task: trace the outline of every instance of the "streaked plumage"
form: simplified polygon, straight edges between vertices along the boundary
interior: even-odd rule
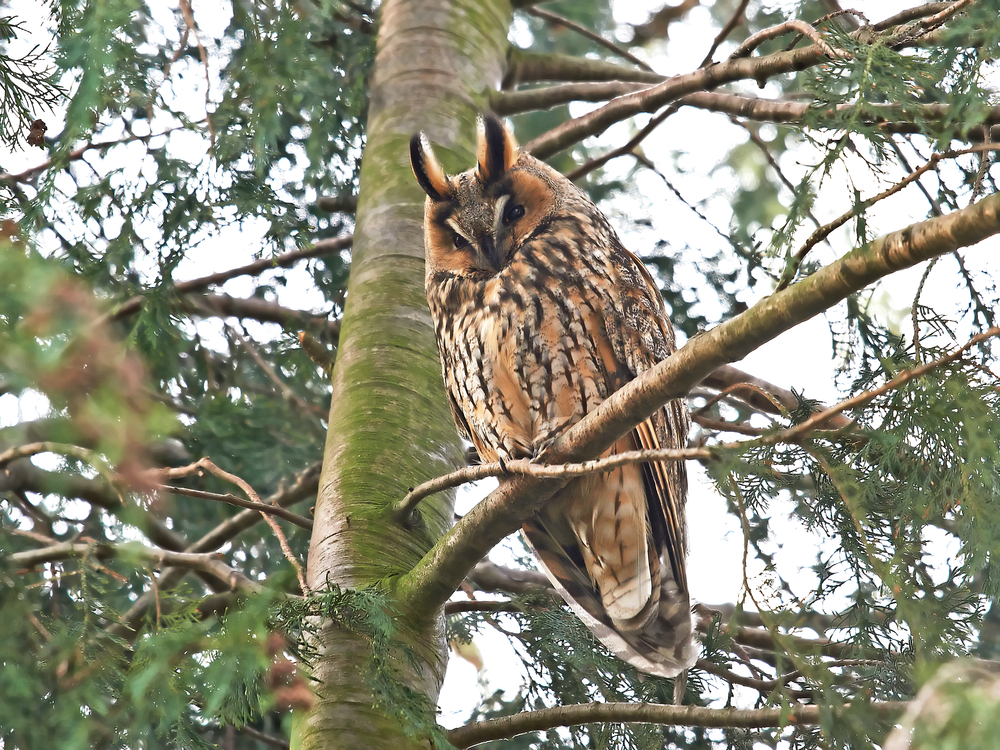
[[[437,337],[444,378],[456,422],[486,462],[536,456],[553,439],[615,391],[674,351],[674,335],[658,289],[640,260],[623,247],[607,219],[575,185],[547,165],[520,151],[509,132],[493,115],[481,119],[476,168],[455,176],[445,175],[422,134],[411,140],[411,162],[418,181],[428,196],[425,209],[426,289]],[[687,480],[682,462],[630,466],[573,480],[522,528],[553,584],[598,638],[620,657],[649,673],[671,677],[692,664],[696,656],[685,571],[684,505]],[[683,447],[690,420],[682,400],[666,405],[620,441],[605,455],[636,449]]]

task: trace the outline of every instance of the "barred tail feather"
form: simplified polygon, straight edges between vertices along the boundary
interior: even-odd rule
[[[576,561],[562,544],[533,519],[524,525],[523,532],[542,568],[555,588],[593,634],[613,653],[642,672],[671,679],[693,665],[699,651],[693,637],[693,622],[688,595],[681,590],[674,579],[669,561],[664,560],[660,567],[659,594],[656,613],[641,613],[639,617],[647,620],[640,629],[627,631],[628,623],[615,624],[605,611],[600,594],[594,587],[582,561]]]

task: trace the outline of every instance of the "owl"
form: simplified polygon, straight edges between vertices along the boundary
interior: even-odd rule
[[[656,284],[640,260],[623,246],[607,219],[579,188],[550,166],[519,150],[512,134],[495,115],[479,119],[476,167],[455,176],[445,174],[423,133],[414,135],[410,144],[411,167],[425,194],[426,287],[449,401],[459,429],[487,462],[537,457],[558,436],[621,387],[675,351],[674,333]],[[523,533],[553,585],[596,637],[618,656],[644,672],[671,678],[693,664],[696,656],[686,575],[684,507],[688,482],[682,461],[628,466],[572,480],[523,525]],[[684,401],[667,404],[621,439],[604,456],[639,449],[674,448],[685,445],[690,422]]]

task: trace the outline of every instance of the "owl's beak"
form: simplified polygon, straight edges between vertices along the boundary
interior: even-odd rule
[[[486,235],[480,241],[480,248],[485,258],[491,269],[498,273],[502,270],[504,258],[500,248],[496,244],[495,240],[491,235]]]

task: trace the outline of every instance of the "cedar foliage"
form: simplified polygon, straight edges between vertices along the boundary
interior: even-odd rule
[[[307,664],[316,618],[331,620],[369,639],[374,653],[364,668],[373,697],[411,733],[447,747],[429,700],[396,680],[397,664],[418,657],[393,639],[397,613],[381,591],[324,590],[304,602],[277,540],[265,525],[248,520],[195,552],[214,551],[249,584],[240,588],[203,569],[186,577],[148,561],[134,544],[181,551],[245,510],[154,489],[144,466],[181,466],[208,456],[261,494],[299,503],[314,498],[330,391],[328,373],[303,351],[298,335],[334,350],[350,265],[349,253],[330,253],[248,275],[236,296],[273,303],[286,288],[308,300],[300,310],[226,313],[206,290],[178,293],[174,283],[342,235],[353,227],[350,212],[326,213],[317,199],[354,194],[365,141],[366,86],[378,33],[378,8],[355,2],[233,4],[211,15],[134,0],[52,3],[39,29],[11,16],[0,17],[0,143],[21,150],[36,116],[49,124],[43,148],[30,151],[45,168],[0,180],[0,323],[0,451],[46,441],[45,458],[6,460],[0,488],[0,743],[5,747],[265,747],[249,729],[287,739],[293,731],[288,709],[309,707],[279,654]],[[828,708],[820,727],[708,730],[633,724],[586,725],[493,743],[488,747],[757,747],[865,747],[882,741],[890,725],[871,714],[870,701],[909,700],[925,684],[939,687],[949,709],[916,721],[920,746],[987,747],[996,731],[995,686],[973,669],[965,683],[932,676],[955,657],[995,658],[1000,649],[993,554],[1000,546],[1000,412],[994,350],[986,339],[963,355],[852,409],[850,430],[816,432],[790,443],[770,439],[822,407],[799,393],[799,407],[776,416],[760,437],[723,447],[733,435],[705,429],[700,438],[717,452],[707,471],[743,528],[746,552],[764,565],[741,602],[703,622],[703,661],[688,677],[686,704],[761,707],[812,701]],[[839,14],[818,24],[829,44],[850,54],[767,82],[766,96],[813,104],[801,124],[744,123],[724,154],[679,141],[673,161],[656,169],[671,191],[668,210],[693,222],[678,240],[657,234],[657,200],[636,198],[635,184],[653,166],[644,158],[613,161],[583,181],[655,269],[678,328],[688,337],[725,319],[784,279],[790,281],[884,232],[858,184],[888,186],[935,151],[967,148],[1000,102],[987,83],[1000,48],[996,0],[982,0],[933,30],[906,24],[873,41],[856,35],[857,15]],[[459,643],[490,627],[509,636],[528,676],[520,695],[485,695],[473,720],[592,700],[670,703],[672,683],[640,675],[606,653],[569,611],[543,595],[512,596],[515,612],[449,617],[449,637]],[[922,286],[954,286],[961,301],[948,311],[911,301],[918,334],[881,316],[873,289],[828,312],[832,358],[845,397],[877,389],[905,369],[936,360],[996,322],[997,285],[956,255],[928,266]],[[998,189],[988,153],[943,160],[910,196],[925,216],[948,213]],[[775,557],[772,518],[789,513],[817,539],[816,558],[797,561],[816,583],[804,597]],[[540,51],[619,61],[604,47],[517,10],[513,38]],[[787,19],[819,20],[834,2],[754,3],[715,59],[751,34]],[[845,177],[855,205],[847,230],[799,261],[794,254],[812,228],[848,208],[829,187]],[[630,36],[599,1],[545,5],[611,39]],[[513,118],[523,143],[580,111],[566,106]],[[565,170],[625,141],[586,142],[552,159]],[[703,411],[714,420],[747,421],[752,407],[722,398]],[[86,550],[49,562],[20,565],[32,551],[68,541]],[[232,487],[204,473],[169,480],[169,484],[225,494]],[[711,194],[685,198],[685,175],[710,173],[715,179]],[[795,672],[766,690],[738,686],[721,669],[766,681]],[[303,530],[283,523],[292,553],[305,560],[309,540]],[[719,0],[703,11],[721,29],[739,3]],[[754,55],[784,49],[788,36],[765,42]],[[150,591],[131,628],[118,623]],[[655,61],[663,41],[632,49]],[[751,631],[771,639],[768,650],[745,641]],[[756,87],[738,82],[725,90],[753,96]]]

